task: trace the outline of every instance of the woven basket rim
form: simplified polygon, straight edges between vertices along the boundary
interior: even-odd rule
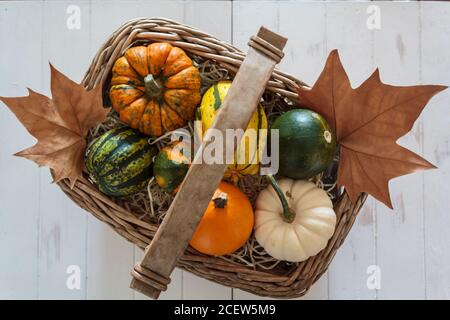
[[[302,262],[288,274],[280,275],[247,267],[239,264],[200,254],[191,248],[187,249],[177,266],[201,277],[227,286],[244,290],[257,295],[278,298],[291,298],[303,296],[313,284],[325,273],[337,250],[342,244],[353,224],[358,213],[368,195],[362,193],[353,204],[344,189],[342,195],[333,203],[337,219],[335,232],[325,248],[316,255]],[[207,59],[213,60],[232,73],[236,73],[245,56],[239,49],[205,32],[169,19],[158,18],[136,18],[125,23],[120,27],[104,42],[91,62],[82,82],[85,88],[91,89],[99,85],[104,85],[110,73],[114,61],[130,47],[142,42],[165,41],[181,48],[189,53]],[[158,226],[139,219],[131,212],[117,203],[114,199],[102,194],[85,176],[78,180],[72,189],[67,180],[62,180],[57,183],[70,199],[100,220],[106,223],[124,238],[143,249],[151,242]],[[282,71],[275,69],[267,85],[266,90],[293,101],[298,98],[297,91],[299,87],[308,87],[305,83]]]

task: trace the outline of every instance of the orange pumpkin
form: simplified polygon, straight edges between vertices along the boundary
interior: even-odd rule
[[[214,256],[225,255],[233,252],[240,248],[247,241],[251,234],[254,223],[254,216],[252,206],[246,195],[237,187],[229,183],[221,182],[206,210],[190,242],[191,246],[202,253]]]
[[[146,134],[156,137],[160,136],[164,133],[184,126],[189,120],[193,119],[195,109],[201,98],[200,93],[201,80],[199,71],[184,51],[167,43],[153,43],[147,46],[138,46],[128,49],[123,56],[116,60],[112,70],[112,76],[109,94],[113,108],[120,114],[120,120],[132,128],[137,129]]]

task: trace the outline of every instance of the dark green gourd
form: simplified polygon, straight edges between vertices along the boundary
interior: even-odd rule
[[[325,170],[331,163],[335,155],[336,147],[336,141],[335,136],[332,132],[329,125],[323,117],[317,113],[306,109],[295,109],[287,112],[276,119],[272,125],[272,129],[279,129],[279,173],[284,176],[295,179],[307,179]]]

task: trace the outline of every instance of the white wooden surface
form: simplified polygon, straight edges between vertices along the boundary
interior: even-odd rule
[[[165,16],[203,29],[245,50],[247,39],[263,24],[289,37],[286,53],[281,68],[312,84],[321,70],[328,52],[337,47],[353,85],[359,85],[378,65],[384,82],[400,85],[427,83],[450,85],[450,4],[428,3],[269,1],[74,1],[0,1],[0,96],[26,95],[26,86],[49,95],[49,61],[73,79],[79,82],[101,42],[122,23],[130,18],[142,16]],[[142,256],[141,252],[71,202],[51,181],[47,169],[39,169],[26,159],[16,158],[11,155],[35,142],[4,106],[0,106],[0,298],[79,299],[145,299],[128,288],[130,267]],[[450,130],[450,91],[445,91],[431,101],[410,134],[400,140],[401,144],[426,157],[440,169],[403,177],[392,181],[390,185],[395,210],[391,211],[369,198],[348,238],[336,256],[329,270],[304,299],[387,299],[400,298],[423,299],[450,299],[450,208],[448,201],[450,174],[449,146]],[[173,274],[170,289],[160,297],[166,299],[243,299],[256,297],[247,293],[214,284],[178,270]],[[81,28],[69,30],[66,26],[69,5],[77,5],[81,14]],[[78,266],[81,273],[80,289],[70,289],[65,285],[68,278],[67,267]],[[381,29],[369,29],[366,24],[370,14],[366,11],[371,4],[380,9]],[[370,266],[378,267],[381,288],[375,290],[368,284]]]

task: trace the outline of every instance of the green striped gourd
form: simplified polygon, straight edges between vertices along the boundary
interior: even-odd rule
[[[125,127],[109,130],[96,140],[89,150],[86,159],[86,167],[91,178],[97,185],[100,191],[111,196],[126,196],[134,194],[144,188],[153,174],[152,165],[153,158],[157,152],[157,149],[149,144],[147,137],[135,130]]]

